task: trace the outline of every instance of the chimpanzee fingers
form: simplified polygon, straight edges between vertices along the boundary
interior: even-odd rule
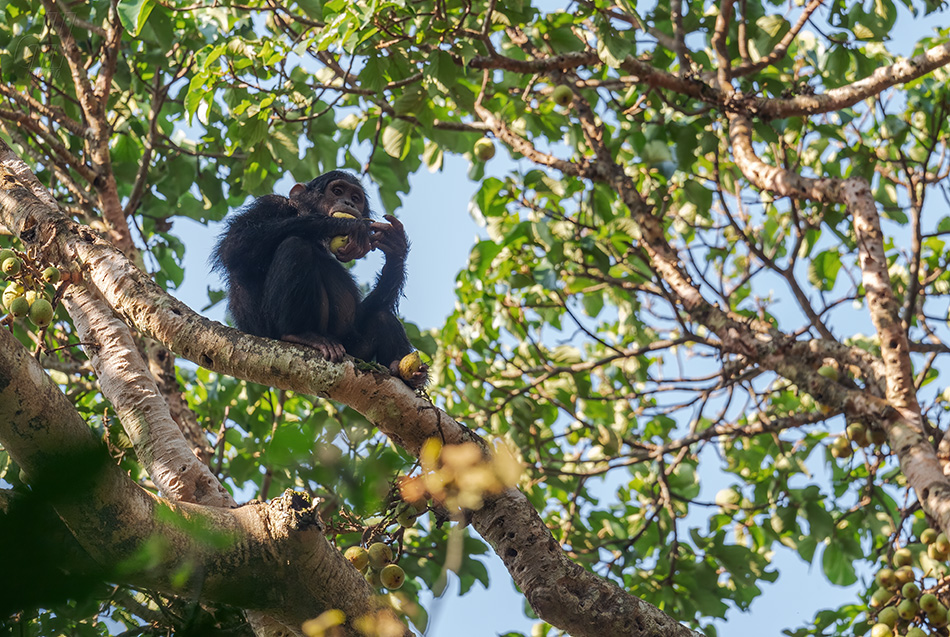
[[[342,344],[338,343],[331,343],[327,348],[331,351],[325,356],[332,362],[337,363],[342,362],[345,355],[345,349]]]
[[[323,342],[314,343],[314,347],[320,355],[329,361],[335,363],[342,362],[345,352],[344,347],[339,343],[328,340],[321,341]]]
[[[401,231],[404,231],[404,227],[401,221],[397,220],[399,219],[392,215],[384,215],[384,217],[392,226],[394,228]]]
[[[403,381],[413,389],[422,389],[428,382],[428,373],[429,367],[427,364],[423,364],[409,379]]]
[[[408,243],[407,238],[401,224],[398,226],[379,223],[374,223],[372,227],[371,239],[374,247],[380,249],[387,254],[399,253],[404,254],[408,251]]]
[[[290,334],[282,336],[281,340],[289,342],[308,346],[314,349],[323,357],[331,362],[338,363],[342,361],[345,354],[345,349],[342,344],[331,339],[314,333],[307,332],[302,334]]]
[[[370,241],[362,242],[358,242],[350,240],[344,247],[335,253],[336,258],[342,262],[347,262],[363,258],[372,248]]]
[[[382,238],[374,242],[374,247],[381,250],[385,255],[405,255],[408,251],[408,247],[407,243],[403,241],[393,240],[389,238]]]
[[[400,361],[397,360],[390,364],[390,370],[391,374],[400,378],[412,389],[422,389],[428,382],[428,375],[429,365],[424,363],[420,365],[418,369],[407,377],[402,374],[400,368]]]

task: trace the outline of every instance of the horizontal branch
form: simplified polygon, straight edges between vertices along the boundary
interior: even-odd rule
[[[4,173],[0,155],[0,221],[24,239],[23,230],[31,228],[27,243],[42,250],[44,258],[71,270],[79,263],[87,284],[95,286],[111,306],[133,327],[159,341],[175,353],[208,369],[266,385],[330,398],[354,408],[397,444],[417,457],[427,439],[437,437],[451,445],[479,440],[475,434],[385,371],[355,366],[352,359],[331,364],[309,348],[248,335],[204,318],[166,293],[107,242],[38,200],[11,172]],[[486,498],[483,508],[473,513],[472,526],[491,544],[539,616],[578,637],[601,637],[605,634],[690,636],[696,634],[653,606],[579,566],[567,557],[527,498],[515,488]]]
[[[746,104],[750,111],[761,117],[770,118],[780,118],[827,113],[847,108],[865,99],[872,97],[893,86],[911,81],[950,63],[950,41],[930,49],[921,54],[908,59],[902,59],[889,66],[879,68],[867,77],[847,85],[832,89],[823,94],[811,95],[801,95],[786,99],[772,99],[762,98],[749,100]]]
[[[218,603],[265,611],[292,627],[336,607],[352,619],[380,612],[367,581],[326,538],[316,505],[305,496],[288,492],[267,504],[257,503],[231,509],[165,501],[139,487],[116,465],[90,427],[79,416],[68,399],[9,331],[0,329],[0,442],[25,473],[36,499],[52,507],[65,522],[76,539],[108,579]],[[143,549],[161,550],[160,560],[141,560]],[[348,635],[360,635],[351,625]],[[187,582],[181,582],[182,573],[188,573]]]

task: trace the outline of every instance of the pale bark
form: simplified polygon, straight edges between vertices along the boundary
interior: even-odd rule
[[[82,547],[113,579],[178,595],[262,611],[289,626],[297,626],[330,608],[342,609],[350,620],[381,611],[367,582],[326,539],[316,504],[299,494],[289,492],[267,504],[257,503],[237,508],[221,508],[166,501],[140,488],[116,465],[64,395],[22,345],[7,330],[0,330],[0,443],[24,471],[36,497],[43,498],[60,515]],[[140,550],[146,545],[162,548],[162,559],[152,566],[131,566],[142,563]],[[346,635],[360,635],[349,622]],[[182,585],[182,573],[190,574]]]
[[[30,243],[44,248],[47,257],[55,262],[66,257],[82,264],[85,278],[130,325],[164,344],[178,354],[212,370],[283,389],[324,396],[355,408],[392,440],[416,456],[429,438],[438,438],[448,445],[479,440],[476,435],[376,365],[354,365],[351,359],[339,364],[329,363],[309,348],[251,336],[203,318],[164,292],[114,248],[37,200],[28,190],[13,182],[0,189],[0,220],[23,237],[24,228],[30,227]],[[511,490],[486,499],[485,506],[473,515],[473,526],[495,549],[540,616],[577,637],[602,637],[607,626],[612,630],[621,627],[632,637],[651,635],[660,630],[669,636],[697,634],[655,608],[572,562],[560,548],[534,508],[520,491]],[[580,613],[566,610],[578,604]]]
[[[236,507],[235,501],[206,465],[192,453],[179,427],[172,418],[167,405],[138,350],[127,325],[116,316],[95,291],[80,285],[70,285],[64,299],[64,304],[73,321],[97,377],[104,396],[109,400],[134,447],[139,460],[161,492],[172,500],[222,507]]]
[[[896,453],[902,470],[924,509],[945,533],[950,534],[950,480],[944,474],[944,469],[924,429],[913,378],[908,339],[899,315],[899,307],[891,286],[879,217],[869,185],[862,178],[836,179],[805,178],[792,171],[768,165],[755,154],[751,136],[751,124],[746,117],[734,114],[729,117],[735,162],[744,175],[756,188],[782,196],[840,204],[851,214],[858,242],[860,266],[870,315],[881,344],[883,369],[880,379],[885,387],[887,402],[880,406],[870,395],[859,401],[856,391],[839,394],[829,404],[842,406],[848,414],[884,427],[892,450]],[[823,389],[817,389],[818,395],[819,400]]]

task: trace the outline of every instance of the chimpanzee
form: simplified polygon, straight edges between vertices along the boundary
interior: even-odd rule
[[[292,188],[289,196],[263,195],[230,219],[212,254],[213,269],[225,272],[228,286],[229,311],[238,328],[251,334],[307,345],[331,361],[340,362],[345,354],[385,364],[398,376],[400,360],[414,351],[395,313],[405,280],[405,262],[409,245],[403,226],[394,216],[385,216],[389,223],[373,222],[364,188],[355,176],[337,169]],[[373,289],[364,299],[350,272],[340,263],[360,258],[378,247],[386,257]],[[420,388],[428,381],[426,365],[402,379],[413,388]],[[343,234],[349,238],[343,247],[332,252],[330,243]]]

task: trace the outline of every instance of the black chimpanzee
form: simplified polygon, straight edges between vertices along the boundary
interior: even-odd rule
[[[229,291],[229,311],[239,329],[257,335],[311,346],[332,362],[340,362],[345,354],[387,365],[397,376],[400,359],[414,351],[395,313],[405,280],[405,262],[409,243],[402,225],[394,216],[385,216],[389,223],[371,222],[366,192],[356,177],[337,169],[291,189],[290,196],[269,195],[258,198],[230,220],[212,255],[213,269],[225,271]],[[378,247],[386,256],[374,288],[364,299],[350,273],[340,262],[360,258]],[[425,365],[405,380],[412,388],[422,387],[428,379]],[[348,235],[348,242],[334,253],[329,243],[339,235]]]

